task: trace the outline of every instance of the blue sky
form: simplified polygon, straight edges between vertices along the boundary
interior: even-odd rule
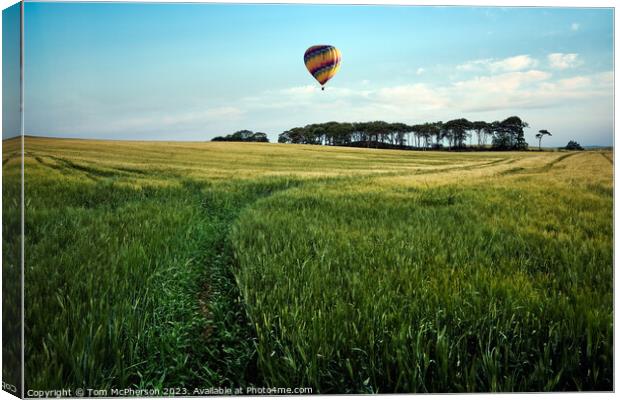
[[[458,118],[493,121],[517,114],[532,125],[525,135],[532,146],[538,129],[548,129],[555,135],[545,140],[548,145],[564,145],[571,138],[583,144],[611,145],[613,140],[613,14],[611,9],[424,7],[400,6],[250,5],[203,4],[25,3],[25,133],[46,136],[122,139],[202,140],[244,129],[267,132],[272,139],[288,128],[314,122],[382,120],[411,123]],[[328,83],[324,93],[303,66],[303,52],[313,44],[330,44],[340,48],[343,58],[340,72]]]

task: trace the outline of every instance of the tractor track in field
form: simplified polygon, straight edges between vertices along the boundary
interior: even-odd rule
[[[235,193],[242,199],[236,199],[228,192],[227,187],[208,189],[199,193],[202,198],[201,207],[215,227],[215,234],[203,250],[205,270],[204,279],[200,284],[200,290],[196,296],[199,312],[209,323],[201,333],[205,344],[205,349],[212,349],[206,354],[198,348],[194,357],[207,357],[205,362],[219,374],[227,384],[261,384],[260,377],[257,373],[257,360],[254,350],[256,334],[253,321],[245,308],[246,300],[240,290],[234,272],[238,266],[234,246],[230,237],[230,231],[237,222],[240,215],[258,203],[287,191],[319,184],[336,185],[340,183],[360,182],[369,179],[391,176],[412,175],[407,171],[393,171],[351,176],[335,176],[310,179],[292,177],[268,178],[261,182],[247,182],[242,184],[243,190]],[[451,167],[438,170],[420,172],[413,175],[421,175],[446,172],[463,169],[474,169],[515,160],[502,158],[488,162],[478,163],[464,167]],[[232,369],[228,366],[237,364],[237,369]]]
[[[554,166],[565,159],[576,155],[580,153],[572,152],[574,153],[571,153],[565,154],[546,164],[543,168],[544,168],[547,170],[551,169]]]
[[[508,176],[522,174],[534,174],[543,173],[548,171],[554,167],[555,165],[569,157],[571,157],[579,153],[569,153],[558,157],[542,166],[530,167],[518,167],[512,168],[502,172],[500,175],[504,176]]]
[[[205,271],[196,300],[199,311],[204,319],[210,322],[201,333],[205,344],[204,349],[211,349],[206,352],[202,349],[195,349],[196,353],[192,357],[206,358],[205,362],[223,378],[223,385],[263,384],[257,372],[257,362],[255,350],[257,334],[254,330],[254,324],[245,308],[246,300],[240,290],[234,272],[238,266],[233,243],[230,237],[230,231],[237,222],[240,215],[258,203],[278,194],[301,187],[311,187],[317,184],[337,184],[341,182],[352,182],[392,175],[403,175],[402,171],[388,173],[374,173],[357,176],[343,176],[308,179],[291,177],[267,178],[261,182],[248,181],[241,184],[244,190],[230,193],[226,187],[203,190],[200,194],[202,198],[200,207],[215,227],[214,234],[203,250]],[[229,365],[238,365],[231,369]]]
[[[500,158],[489,162],[476,163],[454,167],[440,168],[429,170],[423,170],[414,172],[412,175],[416,176],[438,174],[447,172],[458,171],[456,170],[464,171],[475,170],[473,169],[488,167],[494,165],[500,164],[511,159]],[[401,172],[392,174],[396,176],[403,175],[410,175],[408,174],[404,174]]]
[[[49,155],[35,155],[34,158],[37,162],[44,166],[58,171],[64,173],[78,172],[82,173],[92,180],[97,180],[101,178],[110,178],[118,175],[127,176],[131,176],[135,175],[144,176],[148,175],[148,171],[136,168],[124,167],[107,167],[107,169],[98,168],[77,163],[68,159]],[[56,162],[57,164],[43,160],[44,158],[48,158]]]
[[[196,298],[199,312],[208,323],[201,333],[204,345],[203,349],[194,349],[192,356],[203,360],[221,379],[220,385],[238,387],[243,385],[260,383],[256,368],[255,337],[254,326],[244,306],[244,300],[234,274],[236,266],[236,257],[229,235],[240,214],[260,200],[270,197],[278,193],[304,185],[315,180],[305,181],[300,179],[280,178],[258,182],[247,182],[240,185],[245,190],[228,192],[227,188],[209,188],[196,182],[184,185],[200,187],[200,191],[194,192],[201,197],[200,207],[211,225],[212,232],[203,250],[204,275]],[[330,181],[335,178],[324,178]]]

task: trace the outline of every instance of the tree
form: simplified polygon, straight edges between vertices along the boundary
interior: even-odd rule
[[[511,139],[509,133],[502,129],[501,130],[498,124],[494,128],[493,133],[492,144],[492,148],[496,150],[508,150],[512,148]]]
[[[440,142],[444,137],[444,130],[443,125],[444,125],[442,121],[439,121],[431,124],[433,125],[432,132],[432,136],[435,136],[436,140],[435,141],[435,147],[439,148],[441,143]]]
[[[482,147],[483,143],[486,144],[486,132],[488,131],[489,127],[490,124],[484,121],[474,121],[476,122],[472,122],[471,127],[476,133],[477,137],[478,147]]]
[[[390,124],[392,132],[393,132],[394,136],[393,144],[395,144],[401,147],[404,146],[405,138],[405,134],[410,131],[410,127],[407,125],[403,123],[393,123],[391,124]]]
[[[486,126],[483,128],[482,133],[482,142],[483,146],[486,146],[487,140],[488,137],[492,137],[494,130],[494,123],[486,123]]]
[[[494,149],[501,150],[526,150],[529,145],[525,141],[523,129],[529,127],[529,125],[516,116],[512,116],[501,122],[497,122],[493,123],[493,127],[494,135],[492,144]]]
[[[331,122],[327,124],[326,130],[331,138],[332,145],[348,145],[351,141],[351,136],[354,128],[352,124],[348,123],[343,123]]]
[[[266,133],[260,132],[255,132],[257,133],[253,133],[247,140],[249,141],[256,142],[262,142],[266,143],[270,141],[269,140]]]
[[[231,139],[235,141],[244,141],[248,138],[253,134],[253,132],[249,130],[240,130],[228,136]]]
[[[452,120],[445,123],[444,126],[445,131],[450,143],[458,148],[463,148],[466,140],[468,136],[468,132],[472,126],[471,122],[463,118],[459,118],[461,119]]]
[[[548,131],[544,129],[543,130],[539,130],[539,133],[534,136],[539,140],[539,151],[541,151],[541,142],[542,138],[546,135],[552,136],[552,134]]]
[[[306,125],[302,127],[294,127],[279,134],[278,143],[285,143],[386,148],[394,148],[441,149],[446,144],[452,149],[464,149],[467,139],[476,134],[479,149],[487,144],[487,138],[491,136],[494,150],[525,150],[529,146],[525,140],[523,130],[529,125],[516,116],[512,116],[500,122],[496,121],[491,123],[483,121],[471,122],[463,118],[451,120],[445,123],[441,121],[424,123],[412,125],[396,122],[376,121],[345,123],[333,121]],[[228,136],[212,139],[227,141],[233,140],[254,141],[265,141],[267,135],[244,130]]]
[[[443,123],[440,121],[433,123],[427,123],[416,125],[411,126],[410,129],[413,133],[417,140],[416,147],[420,147],[419,141],[422,140],[424,149],[428,148],[431,144],[432,138],[435,137],[435,143],[433,147],[439,148],[440,141],[444,137],[442,136],[443,132],[442,129]]]
[[[423,142],[423,147],[424,149],[428,148],[432,137],[436,129],[435,125],[428,123],[420,125],[416,125],[413,127],[415,132],[418,139],[417,147],[421,147],[419,142],[420,138]]]
[[[278,139],[278,143],[291,143],[292,141],[290,136],[289,135],[289,131],[286,131],[279,134]]]
[[[282,135],[286,135],[286,136],[290,141],[290,143],[300,144],[304,144],[306,143],[306,139],[304,135],[303,128],[299,127],[295,127],[283,133]]]
[[[241,130],[229,135],[223,136],[218,136],[213,138],[212,141],[242,142],[269,142],[267,134],[260,132],[255,133],[249,130]],[[279,142],[285,139],[280,134]]]
[[[567,150],[584,150],[583,147],[577,142],[572,140],[570,141],[569,141],[565,148]]]
[[[391,129],[390,124],[384,121],[372,121],[374,122],[369,122],[367,126],[368,130],[369,141],[369,145],[372,143],[377,148],[379,143],[384,141],[386,136],[390,133]]]

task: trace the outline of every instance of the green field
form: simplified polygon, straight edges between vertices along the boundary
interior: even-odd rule
[[[463,153],[380,150],[303,145],[65,140],[27,137],[25,147],[26,389],[44,390],[64,387],[129,388],[275,386],[312,388],[315,393],[613,390],[613,153],[609,151],[567,152],[495,152]],[[14,141],[3,142],[4,193],[17,193],[17,182],[6,178],[19,173],[19,159]],[[14,246],[16,238],[4,236],[3,246]]]

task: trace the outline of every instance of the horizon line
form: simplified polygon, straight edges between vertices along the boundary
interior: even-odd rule
[[[26,134],[24,135],[18,135],[2,139],[3,142],[15,139],[20,137],[29,138],[46,139],[69,140],[94,141],[106,141],[111,142],[115,141],[122,142],[172,142],[195,143],[207,143],[212,142],[212,139],[202,140],[177,139],[173,140],[169,139],[128,139],[92,138],[70,137],[61,137]],[[581,144],[582,147],[605,148],[615,148],[613,143],[608,145],[596,144]],[[554,149],[561,148],[561,146],[542,146],[543,149]],[[220,143],[258,143],[260,142],[246,142],[240,141],[238,142],[231,141],[227,142],[217,142]],[[265,143],[261,141],[260,144],[284,144],[282,143],[274,142],[269,142]],[[286,144],[300,144],[298,143],[285,143]],[[528,142],[528,148],[530,145]]]

